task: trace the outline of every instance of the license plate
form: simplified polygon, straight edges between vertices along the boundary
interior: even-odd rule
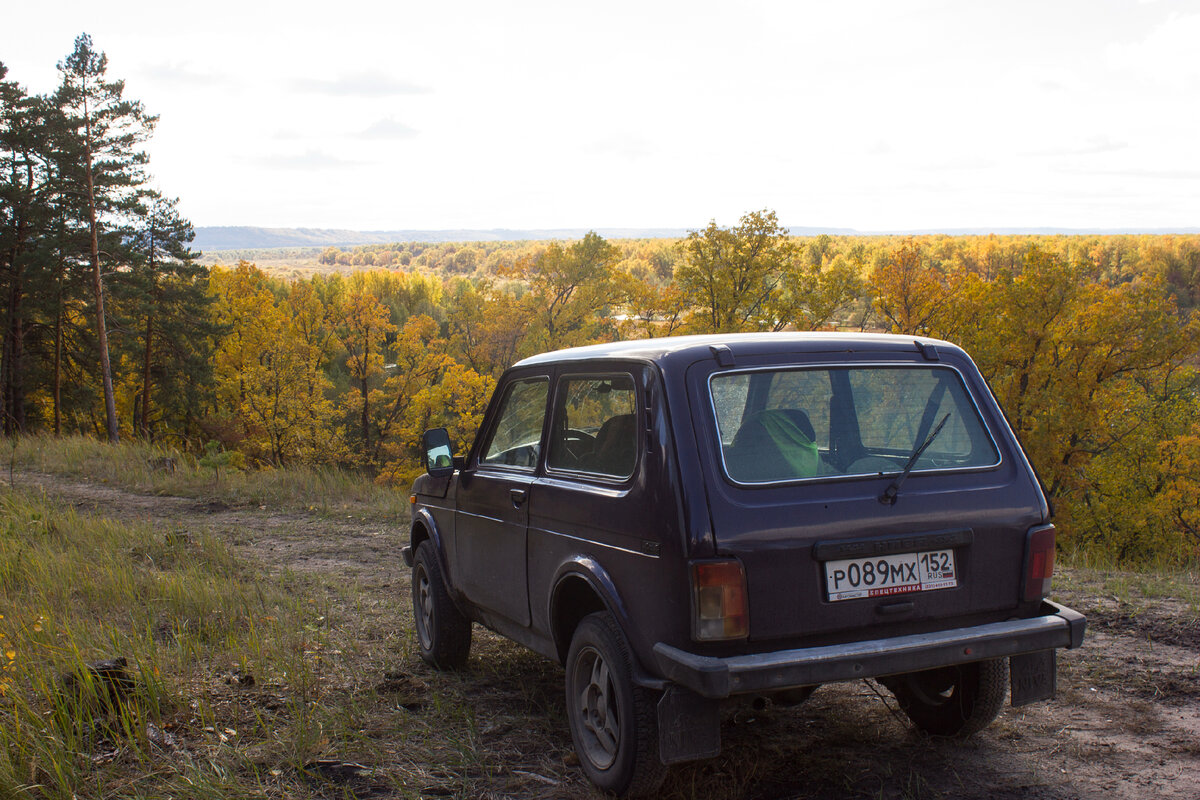
[[[958,586],[954,550],[941,550],[841,560],[825,562],[826,582],[828,600],[834,601],[936,590]]]

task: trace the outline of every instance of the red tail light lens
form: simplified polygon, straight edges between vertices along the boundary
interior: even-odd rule
[[[1053,525],[1030,529],[1027,535],[1023,599],[1027,602],[1039,601],[1049,593],[1054,569],[1056,532]]]
[[[696,562],[692,567],[692,579],[694,598],[694,635],[697,640],[711,641],[744,638],[748,635],[748,609],[746,583],[744,568],[738,560],[731,560]]]

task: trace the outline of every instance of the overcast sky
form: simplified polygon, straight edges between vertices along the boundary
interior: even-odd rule
[[[787,225],[849,227],[863,230],[1022,226],[1174,228],[1200,226],[1200,2],[1116,0],[880,0],[761,2],[547,1],[261,3],[250,0],[197,3],[56,0],[8,3],[0,30],[0,59],[30,92],[50,92],[59,80],[54,66],[72,50],[75,35],[86,31],[109,58],[109,76],[126,79],[126,94],[162,117],[149,149],[156,186],[179,201],[193,224],[378,229],[686,227],[733,223],[745,211],[771,207]]]

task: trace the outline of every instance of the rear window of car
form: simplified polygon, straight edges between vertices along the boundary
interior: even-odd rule
[[[899,473],[923,443],[929,442],[915,462],[913,472],[986,468],[999,464],[998,451],[957,371],[950,367],[918,365],[857,365],[816,368],[790,368],[716,373],[709,382],[724,467],[729,479],[739,483],[764,483]]]

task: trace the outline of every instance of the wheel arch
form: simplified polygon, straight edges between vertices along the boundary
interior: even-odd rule
[[[592,613],[602,611],[609,612],[623,631],[628,631],[629,615],[610,576],[603,566],[591,558],[581,556],[570,560],[562,565],[556,574],[550,598],[549,619],[554,646],[560,662],[565,664],[573,634],[582,619]]]
[[[429,540],[437,555],[437,561],[443,582],[449,589],[452,597],[456,595],[453,585],[450,581],[448,561],[442,536],[433,516],[426,508],[414,508],[412,522],[410,530],[410,549],[415,558],[416,551],[422,542]]]

